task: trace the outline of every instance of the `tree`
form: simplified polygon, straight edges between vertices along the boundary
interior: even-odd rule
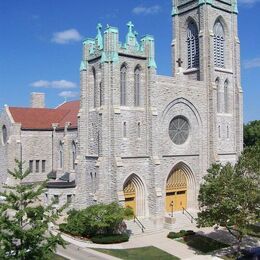
[[[240,252],[241,243],[244,236],[250,232],[250,226],[256,223],[259,219],[260,198],[258,184],[248,173],[247,167],[240,161],[245,159],[243,154],[237,165],[233,166],[229,163],[225,165],[215,164],[208,170],[208,174],[204,178],[204,183],[201,185],[198,199],[200,205],[201,211],[198,215],[198,226],[212,226],[216,225],[225,227],[232,236],[234,236],[237,242],[237,251]]]
[[[17,166],[12,173],[12,171],[7,171],[13,178],[16,184],[11,186],[4,186],[5,191],[0,193],[5,199],[0,205],[0,259],[19,259],[23,260],[40,259],[51,259],[57,246],[60,245],[65,246],[65,241],[61,238],[60,234],[55,235],[50,231],[48,231],[48,225],[53,222],[58,218],[60,211],[58,210],[54,212],[52,204],[46,207],[42,206],[40,200],[41,196],[45,191],[46,182],[39,184],[25,184],[21,182],[31,173],[29,169],[24,171],[22,170],[23,163],[17,160],[16,161]]]
[[[259,142],[260,142],[260,120],[254,120],[256,121],[252,121],[245,125],[244,126],[244,143],[245,147],[250,146],[252,146]]]

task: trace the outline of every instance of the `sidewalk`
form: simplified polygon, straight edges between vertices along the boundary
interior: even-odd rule
[[[167,234],[169,233],[169,230],[163,230],[157,233],[140,236],[131,236],[128,242],[123,243],[119,244],[105,245],[95,244],[89,241],[84,241],[70,236],[66,234],[62,234],[63,239],[79,248],[86,250],[92,254],[102,258],[92,258],[95,259],[119,259],[117,258],[102,254],[94,250],[91,250],[91,248],[114,249],[125,249],[145,247],[149,246],[153,246],[158,248],[181,259],[199,260],[214,259],[221,259],[217,257],[210,254],[204,255],[200,254],[185,244],[167,238]],[[221,229],[216,231],[212,228],[202,228],[194,230],[195,231],[206,236],[213,238],[222,242],[230,244],[230,243],[235,242],[233,238],[228,232]],[[255,240],[251,238],[246,238],[244,244],[252,245],[253,242],[255,246],[260,244],[259,240]],[[227,248],[224,250],[220,250],[214,253],[214,255],[222,255],[225,250],[229,250]]]

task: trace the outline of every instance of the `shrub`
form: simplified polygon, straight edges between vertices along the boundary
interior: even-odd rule
[[[134,216],[134,212],[132,208],[130,207],[126,207],[124,213],[125,215],[125,219],[130,220],[131,218],[132,220]]]
[[[93,236],[91,239],[93,243],[102,244],[110,244],[126,242],[129,240],[129,236],[126,234],[113,234],[111,235],[101,235]]]
[[[186,230],[188,231],[182,230],[178,231],[180,232],[169,232],[169,235],[168,233],[167,237],[172,239],[179,238],[187,236],[195,235],[195,232],[191,230]]]
[[[125,209],[116,203],[112,203],[107,205],[103,204],[94,205],[82,210],[73,210],[68,213],[69,215],[67,219],[67,225],[61,225],[61,229],[65,232],[77,236],[87,237],[91,237],[100,234],[105,234],[124,233],[124,228],[123,221],[125,213]]]

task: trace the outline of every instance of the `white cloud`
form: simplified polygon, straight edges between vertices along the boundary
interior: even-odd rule
[[[51,41],[60,44],[67,44],[73,42],[81,41],[82,39],[82,37],[80,33],[75,29],[69,29],[67,30],[53,33],[53,36]]]
[[[30,84],[32,87],[41,87],[46,88],[50,87],[50,82],[48,81],[42,80],[38,80],[40,81],[36,81]]]
[[[63,89],[67,89],[76,88],[77,86],[77,84],[73,82],[65,80],[48,81],[44,80],[38,80],[40,81],[36,81],[30,84],[32,87],[41,88],[50,88]]]
[[[78,92],[68,91],[63,91],[59,93],[60,98],[61,97],[68,98],[73,98],[78,97]]]
[[[161,11],[161,7],[158,5],[155,5],[147,7],[143,6],[138,6],[133,9],[132,12],[137,15],[150,15],[159,13]]]
[[[253,58],[253,59],[245,61],[244,64],[245,69],[258,68],[260,67],[260,58]]]

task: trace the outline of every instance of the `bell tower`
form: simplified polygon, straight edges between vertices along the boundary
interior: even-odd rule
[[[172,53],[173,76],[178,71],[178,67],[182,66],[182,72],[187,79],[201,81],[205,82],[208,89],[207,104],[208,108],[209,150],[210,162],[217,161],[228,161],[238,157],[242,150],[243,146],[243,133],[242,91],[240,77],[240,44],[238,36],[238,28],[237,19],[238,13],[236,0],[172,0],[172,7],[173,30]]]

